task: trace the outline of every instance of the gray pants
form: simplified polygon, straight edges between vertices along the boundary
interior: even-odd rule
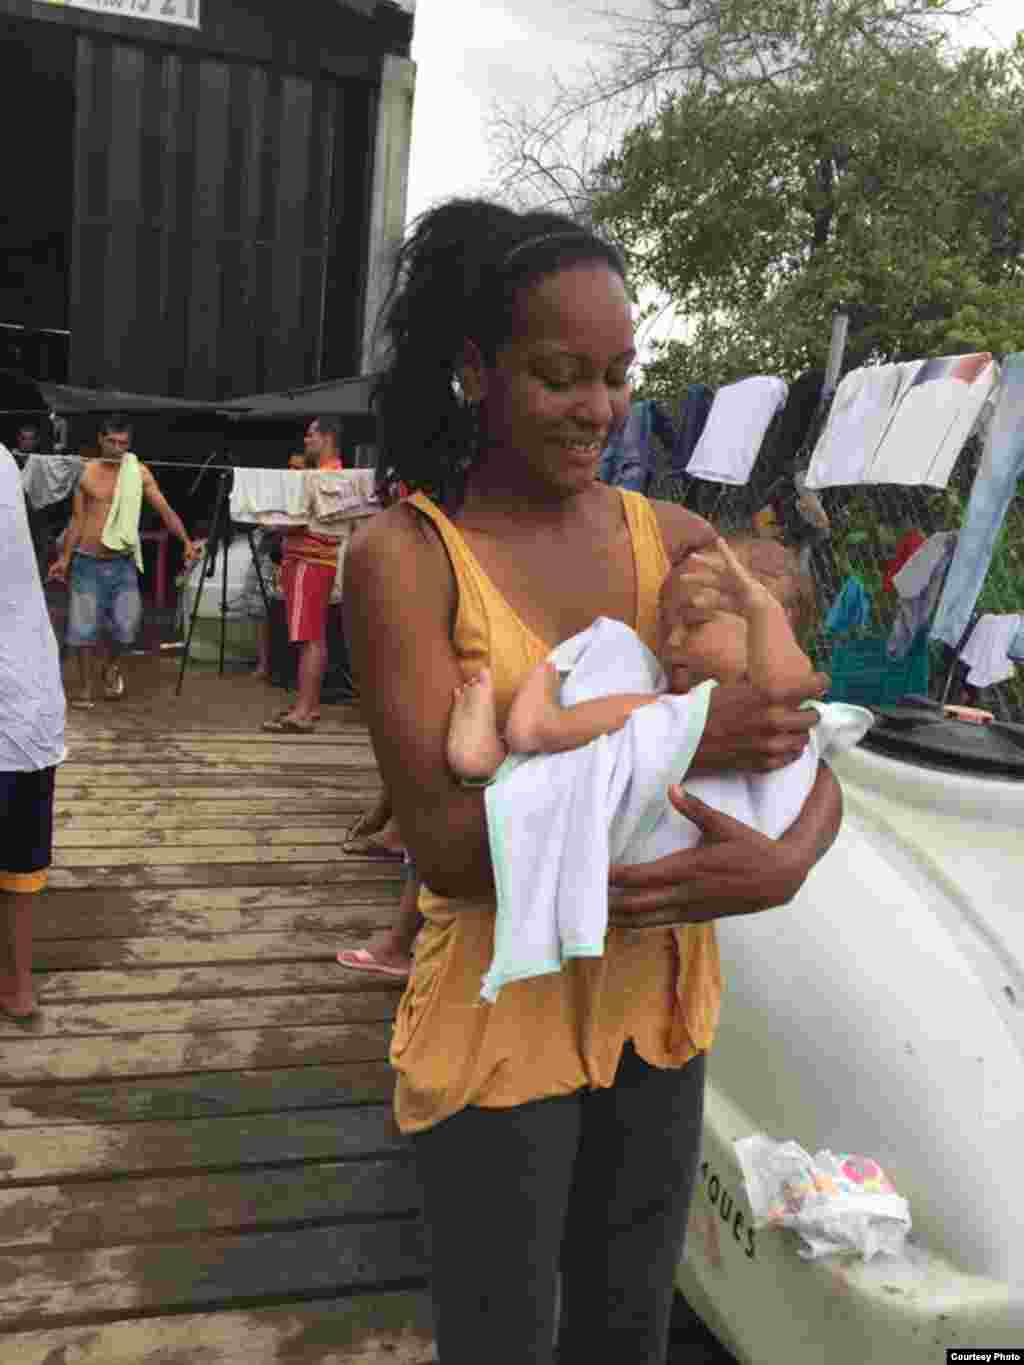
[[[592,1365],[601,1360],[633,1365],[663,1365],[666,1354],[674,1274],[682,1249],[699,1156],[705,1065],[700,1055],[679,1071],[649,1067],[627,1042],[613,1087],[542,1100],[507,1109],[468,1108],[413,1138],[432,1254],[432,1283],[439,1365],[552,1365],[557,1273],[563,1271],[560,1365]]]

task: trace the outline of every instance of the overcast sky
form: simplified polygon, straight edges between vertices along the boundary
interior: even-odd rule
[[[483,127],[492,99],[544,102],[554,70],[566,77],[596,55],[594,12],[608,7],[624,12],[646,13],[649,0],[592,0],[477,0],[457,5],[450,0],[416,0],[413,56],[418,66],[410,176],[409,213],[412,217],[435,201],[453,194],[478,191],[487,179],[490,164]],[[972,25],[973,41],[1009,43],[1024,21],[1021,0],[989,0],[983,25]]]
[[[649,0],[474,0],[467,4],[453,4],[452,0],[416,0],[413,54],[417,67],[408,209],[410,219],[438,200],[457,194],[479,193],[486,185],[491,167],[484,126],[493,101],[547,104],[555,71],[565,79],[602,55],[594,36],[604,30],[594,14],[608,9],[637,14],[648,13]],[[973,22],[963,38],[978,45],[1009,44],[1024,21],[1021,0],[990,0],[981,22]],[[665,314],[640,337],[639,350],[643,357],[646,339],[677,334],[682,321]]]

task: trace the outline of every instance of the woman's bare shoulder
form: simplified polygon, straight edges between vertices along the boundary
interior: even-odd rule
[[[714,541],[717,533],[708,521],[675,503],[657,499],[650,499],[651,505],[655,513],[669,559],[675,561],[691,551],[706,547]]]
[[[386,585],[391,594],[408,595],[409,584],[415,584],[418,598],[434,581],[446,597],[450,595],[452,581],[451,570],[442,542],[428,519],[402,501],[362,522],[351,538],[346,561],[346,580],[354,586],[368,587],[374,581],[380,589]]]

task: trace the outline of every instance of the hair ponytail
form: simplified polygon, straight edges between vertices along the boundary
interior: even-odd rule
[[[475,414],[457,389],[456,378],[467,337],[475,340],[489,364],[511,334],[515,293],[546,276],[580,263],[601,261],[624,277],[623,261],[614,247],[565,216],[551,213],[519,213],[489,201],[456,199],[429,211],[416,220],[399,253],[379,326],[386,348],[385,364],[374,385],[373,402],[378,424],[378,480],[383,484],[402,480],[411,491],[421,490],[444,502],[461,502],[466,476],[476,455]]]

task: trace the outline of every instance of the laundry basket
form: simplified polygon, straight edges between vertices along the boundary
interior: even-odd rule
[[[874,637],[834,643],[828,671],[831,678],[830,700],[866,705],[887,705],[895,703],[908,694],[927,695],[929,683],[929,653],[927,636],[923,633],[903,659],[893,659],[888,656],[886,638]]]

